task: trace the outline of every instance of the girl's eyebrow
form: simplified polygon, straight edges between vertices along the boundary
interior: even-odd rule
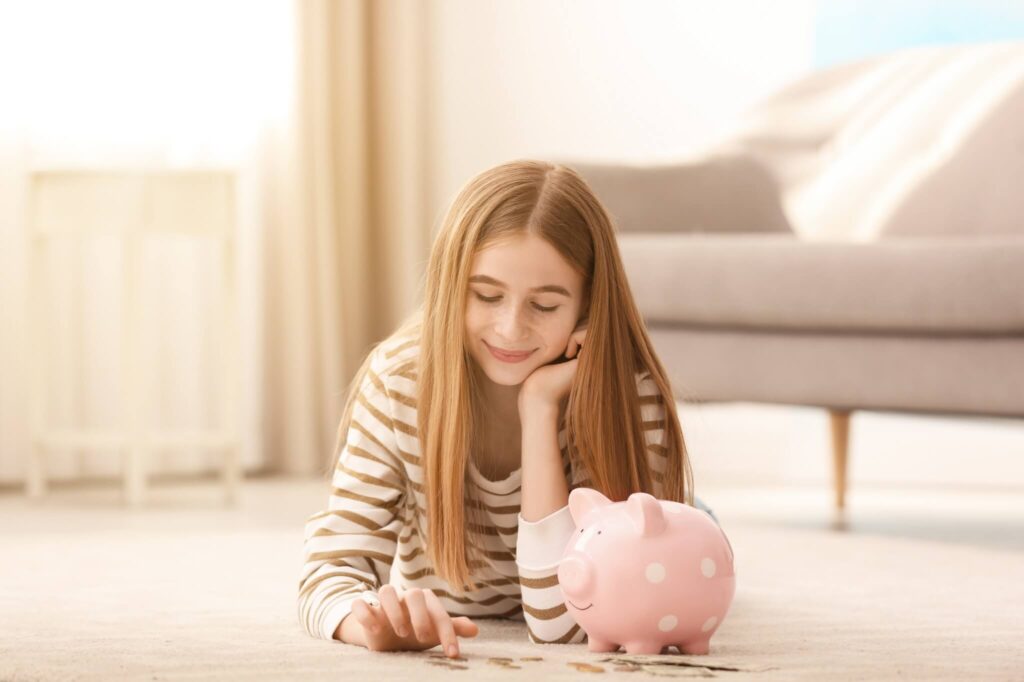
[[[558,285],[549,284],[531,289],[531,291],[559,293],[567,297],[571,298],[570,292],[563,287]],[[486,275],[474,275],[469,278],[469,282],[475,282],[491,284],[502,288],[506,287],[505,283]]]

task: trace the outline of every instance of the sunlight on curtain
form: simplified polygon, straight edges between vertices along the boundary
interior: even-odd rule
[[[86,3],[45,1],[11,4],[0,10],[0,17],[7,27],[5,61],[19,66],[11,69],[26,134],[34,151],[58,163],[102,147],[102,152],[153,150],[171,162],[190,163],[200,156],[224,162],[240,159],[266,124],[281,121],[287,112],[291,73],[291,3],[282,1],[253,3],[236,0],[155,2],[132,2],[125,0],[96,0]]]
[[[292,101],[294,8],[291,1],[188,0],[162,1],[93,0],[88,3],[47,1],[0,4],[0,256],[2,321],[0,329],[0,480],[0,485],[19,484],[24,475],[24,455],[28,448],[25,359],[25,284],[27,249],[24,215],[26,182],[30,171],[67,168],[232,169],[237,173],[238,225],[237,244],[242,385],[239,419],[243,435],[242,463],[249,469],[259,466],[257,388],[261,349],[260,264],[266,188]],[[48,261],[53,300],[48,316],[53,337],[49,421],[65,426],[100,426],[118,420],[118,373],[120,249],[114,239],[86,244],[78,257],[68,245],[55,243]],[[217,255],[199,242],[162,237],[150,243],[143,268],[149,280],[140,294],[148,301],[151,323],[143,333],[153,344],[145,356],[159,364],[160,389],[154,400],[161,425],[203,428],[215,417],[217,375],[210,363],[213,341],[205,291],[217,283]],[[48,459],[50,480],[120,476],[120,455],[110,452],[53,452]],[[192,472],[217,468],[220,457],[205,452],[163,452],[150,458],[150,472]],[[77,314],[68,306],[74,289],[81,290],[81,311]]]

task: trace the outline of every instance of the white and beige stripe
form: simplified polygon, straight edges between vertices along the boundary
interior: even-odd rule
[[[521,469],[498,482],[487,479],[472,465],[469,471],[483,505],[482,549],[495,568],[491,569],[479,562],[470,566],[484,587],[463,596],[453,594],[450,585],[435,575],[425,552],[426,502],[416,425],[416,359],[419,347],[417,338],[392,337],[375,350],[366,380],[360,388],[346,442],[334,471],[326,509],[306,519],[304,557],[298,588],[298,619],[310,635],[329,639],[354,600],[388,583],[433,590],[451,615],[525,619],[530,639],[536,642],[582,642],[586,637],[567,612],[554,570],[535,572],[518,567],[515,560],[519,523]],[[653,383],[645,374],[637,377],[652,469],[658,487],[664,470],[661,423],[662,404]],[[588,483],[586,476],[569,465],[563,424],[558,436],[567,478],[572,488]]]

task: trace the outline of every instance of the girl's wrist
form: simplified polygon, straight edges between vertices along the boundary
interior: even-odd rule
[[[560,411],[558,403],[542,397],[525,394],[520,396],[519,405],[520,417],[521,421],[548,421],[553,419],[557,420]]]
[[[361,625],[355,617],[350,613],[344,617],[336,629],[334,635],[334,639],[347,643],[365,646],[365,633]]]

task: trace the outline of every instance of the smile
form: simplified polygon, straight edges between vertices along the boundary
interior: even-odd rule
[[[578,610],[586,610],[592,607],[593,603],[584,608],[581,608],[572,603],[572,602],[567,600],[570,605],[571,605]]]
[[[520,362],[528,358],[534,351],[532,350],[527,352],[517,353],[507,353],[494,348],[485,341],[483,343],[486,345],[492,356],[504,362],[515,363]]]

